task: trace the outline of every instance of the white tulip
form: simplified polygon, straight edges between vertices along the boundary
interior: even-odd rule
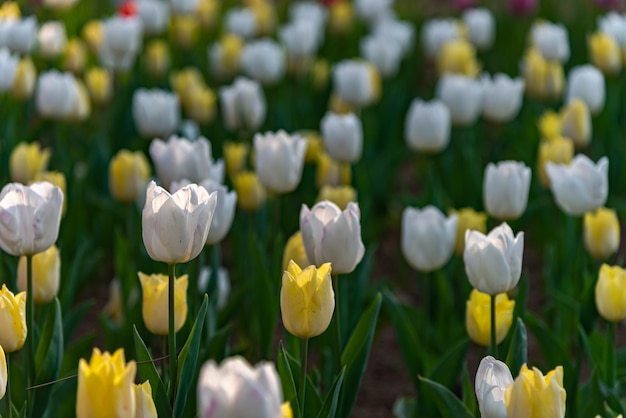
[[[18,63],[19,65],[19,56],[11,54],[8,48],[4,47],[0,47],[0,94],[11,90],[15,79]]]
[[[405,139],[409,148],[418,152],[436,152],[444,150],[448,145],[450,137],[451,127],[451,122],[450,111],[442,101],[436,99],[426,102],[420,99],[414,99],[407,113],[405,121]]]
[[[217,282],[215,288],[217,295],[217,306],[219,310],[223,309],[226,306],[231,287],[228,271],[224,267],[219,267],[217,275]],[[202,294],[208,292],[212,276],[212,271],[211,267],[202,267],[198,279],[198,291]],[[209,295],[214,298],[216,293]]]
[[[392,13],[393,0],[356,0],[354,5],[359,18],[368,23],[374,23],[378,20]]]
[[[626,50],[626,14],[619,14],[615,12],[611,12],[604,16],[598,17],[598,24],[599,30],[614,38],[624,53]]]
[[[326,24],[328,13],[327,8],[318,2],[310,1],[300,1],[298,2],[294,2],[289,5],[289,15],[292,22],[305,21],[313,23],[315,25],[318,32],[322,32]],[[323,32],[319,34],[323,36]]]
[[[445,74],[439,81],[437,87],[437,97],[447,106],[450,111],[452,123],[456,125],[463,126],[472,125],[477,119],[481,112],[483,105],[483,89],[480,81],[462,75],[450,74]]]
[[[441,268],[451,257],[454,247],[458,220],[457,215],[446,216],[437,208],[433,206],[427,206],[421,210],[409,207],[405,208],[402,215],[401,242],[402,251],[405,258],[412,267],[419,271],[428,272]]]
[[[300,216],[300,227],[303,243],[308,259],[318,267],[327,262],[332,264],[333,273],[340,274],[346,274],[352,272],[361,261],[365,251],[361,236],[360,213],[358,203],[350,202],[344,212],[332,202],[326,200],[317,203],[310,210],[306,205],[302,205]]]
[[[481,292],[493,295],[509,291],[517,285],[521,275],[524,244],[524,233],[520,232],[515,238],[508,224],[504,223],[490,231],[486,236],[479,231],[467,230],[465,236],[465,247],[463,255],[466,273],[472,286]]]
[[[361,157],[363,145],[363,128],[360,120],[355,114],[351,113],[344,115],[328,112],[323,118],[321,122],[321,132],[326,150],[333,159],[340,162],[349,163],[355,163],[359,161]]]
[[[397,73],[402,57],[403,51],[401,45],[397,43],[392,39],[381,36],[374,35],[363,38],[360,42],[360,47],[361,55],[375,66],[383,77],[392,77]]]
[[[478,402],[481,415],[484,418],[507,418],[507,413],[505,401],[505,396],[506,388],[514,382],[513,378],[509,369],[506,364],[490,356],[486,356],[481,361],[476,374],[475,385],[475,391]]]
[[[281,41],[285,46],[290,57],[297,58],[307,58],[315,56],[322,40],[322,34],[323,26],[321,27],[313,20],[302,20],[296,20],[281,27],[279,31],[279,37]]]
[[[103,66],[109,69],[116,70],[129,70],[133,65],[136,57],[142,46],[142,22],[139,16],[125,17],[115,16],[104,21],[102,32],[102,40],[98,52],[100,61]]]
[[[141,88],[136,90],[133,96],[133,116],[137,129],[142,136],[151,137],[166,137],[175,132],[180,121],[180,102],[177,95],[164,90],[155,89],[149,90]]]
[[[63,23],[59,21],[50,21],[43,24],[39,30],[38,37],[38,46],[40,54],[45,58],[50,59],[58,56],[65,51],[64,50],[67,43],[67,39],[65,27]]]
[[[543,57],[547,60],[555,60],[564,63],[569,59],[570,53],[569,43],[567,30],[563,24],[555,24],[545,21],[533,25],[531,31],[532,43],[536,46]]]
[[[468,31],[470,41],[477,49],[482,50],[488,49],[493,45],[495,32],[495,19],[491,11],[485,8],[475,8],[464,11],[462,18]]]
[[[496,164],[490,163],[486,167],[483,186],[483,199],[487,213],[491,216],[500,219],[517,219],[523,214],[527,206],[531,177],[531,169],[526,166],[522,162],[510,161],[502,161]]]
[[[607,157],[602,157],[595,165],[585,154],[577,154],[570,164],[565,165],[548,162],[546,166],[547,173],[550,180],[550,186],[558,206],[569,215],[581,216],[604,205],[608,196],[608,168],[609,162]]]
[[[200,0],[171,0],[171,4],[172,10],[175,14],[191,14],[196,12]]]
[[[285,52],[281,46],[269,38],[265,38],[247,43],[244,47],[241,54],[241,66],[244,73],[251,78],[256,80],[264,84],[272,84],[282,79],[284,75],[286,66],[285,61]]]
[[[157,0],[140,0],[135,3],[137,7],[138,14],[141,19],[144,33],[150,35],[157,35],[162,33],[166,29],[169,22],[169,8],[167,3]]]
[[[232,131],[240,129],[244,130],[253,131],[259,128],[265,120],[266,112],[266,106],[265,97],[262,89],[258,82],[242,77],[238,77],[231,86],[220,88],[219,94],[224,121],[228,129]]]
[[[437,57],[443,46],[446,42],[458,39],[462,36],[461,35],[459,24],[455,19],[447,18],[449,19],[433,19],[429,20],[422,25],[421,37],[422,47],[425,51],[428,58],[433,59]]]
[[[301,180],[307,143],[305,139],[298,135],[290,135],[280,129],[277,133],[268,132],[264,134],[255,134],[254,139],[254,148],[255,170],[261,183],[268,189],[275,192],[284,193],[291,192],[297,187]]]
[[[7,253],[15,256],[32,255],[45,251],[55,243],[58,237],[64,196],[60,188],[48,182],[37,182],[30,186],[26,186],[19,183],[10,183],[4,186],[0,194],[0,247]]]
[[[593,115],[597,115],[603,110],[605,102],[605,82],[603,73],[595,67],[589,64],[573,67],[569,73],[568,77],[566,102],[570,102],[574,98],[578,97],[584,101]]]
[[[79,101],[79,93],[76,80],[70,72],[61,73],[55,70],[51,70],[40,75],[38,79],[36,93],[36,105],[38,112],[41,116],[56,119],[68,118],[73,114]]]
[[[146,196],[146,202],[142,212],[142,238],[149,256],[154,260],[171,264],[184,263],[198,256],[205,244],[208,235],[216,205],[217,197],[216,192],[210,195],[205,189],[193,184],[184,187],[172,195],[152,181],[148,185]]]
[[[239,36],[244,39],[248,39],[254,36],[257,30],[256,25],[256,18],[252,10],[245,8],[233,8],[227,12],[224,19],[225,27],[227,31]]]
[[[343,101],[353,106],[360,107],[366,106],[374,102],[378,97],[380,93],[376,86],[378,74],[375,74],[376,70],[370,63],[354,60],[345,60],[336,64],[333,70],[333,78],[335,91]]]
[[[415,29],[412,22],[406,21],[401,21],[394,19],[380,19],[372,31],[372,36],[388,39],[400,46],[403,55],[406,55],[412,51],[415,34]]]
[[[484,97],[483,114],[486,118],[496,122],[508,122],[515,119],[522,105],[525,83],[523,79],[519,77],[512,80],[507,74],[498,73],[492,77],[485,73],[481,78]]]
[[[26,54],[30,54],[34,47],[37,37],[37,20],[33,15],[22,19],[8,19],[0,20],[0,46],[4,46],[8,48],[13,52],[26,55]]]

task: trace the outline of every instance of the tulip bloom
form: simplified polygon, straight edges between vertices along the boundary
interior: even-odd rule
[[[402,220],[401,246],[405,258],[412,267],[419,271],[428,272],[435,270],[443,266],[451,257],[454,246],[458,221],[457,216],[453,214],[447,218],[440,210],[433,206],[428,206],[421,210],[408,207],[403,211]]]
[[[474,46],[465,39],[460,38],[444,43],[437,58],[437,64],[439,75],[448,74],[455,74],[473,77],[479,73],[481,67],[476,58],[476,52]]]
[[[249,147],[247,143],[225,142],[223,146],[223,152],[226,170],[228,177],[232,180],[241,172],[246,168],[246,162],[248,157]]]
[[[462,19],[468,31],[469,39],[476,48],[480,50],[488,50],[493,44],[495,33],[495,19],[491,11],[485,8],[474,8],[463,11]]]
[[[457,39],[462,37],[462,31],[456,19],[448,18],[446,19],[431,19],[425,22],[421,31],[421,38],[422,46],[425,51],[427,56],[432,59],[436,58],[439,54],[441,49],[446,42]]]
[[[242,77],[238,77],[231,86],[220,87],[219,95],[225,126],[232,131],[240,130],[247,131],[254,131],[262,125],[266,116],[266,101],[263,90],[258,82]]]
[[[521,275],[524,241],[524,233],[520,232],[515,238],[509,225],[504,223],[489,232],[487,236],[477,231],[467,230],[465,238],[465,248],[463,256],[466,273],[472,286],[481,292],[493,295],[506,292],[514,288],[517,284]]]
[[[28,99],[32,96],[37,78],[37,70],[31,58],[26,57],[19,60],[17,67],[11,90],[12,97],[19,101],[24,101]]]
[[[545,59],[537,49],[533,47],[526,52],[521,65],[521,69],[526,85],[526,91],[529,95],[543,100],[560,98],[562,94],[564,86],[564,77],[562,65],[557,61],[549,61]]]
[[[24,184],[27,184],[34,180],[37,173],[46,170],[50,157],[51,153],[49,149],[42,149],[40,145],[36,142],[29,144],[21,142],[12,149],[9,163],[10,167],[10,176],[12,181]]]
[[[13,55],[6,47],[0,47],[0,74],[2,74],[0,77],[0,93],[5,93],[11,90],[15,80],[17,72],[17,68],[19,63],[19,57],[17,54]]]
[[[292,334],[302,339],[308,339],[322,334],[329,326],[335,307],[335,302],[331,276],[331,263],[325,263],[319,269],[312,265],[303,269],[291,260],[282,278],[282,284],[280,296],[281,313],[284,327]]]
[[[363,131],[361,121],[355,114],[351,113],[345,115],[341,115],[330,112],[323,117],[321,124],[321,134],[323,138],[326,150],[331,157],[337,161],[347,163],[357,163],[361,157],[363,144]]]
[[[486,233],[486,228],[487,214],[483,212],[476,212],[473,208],[468,207],[449,211],[449,215],[456,215],[458,220],[457,223],[454,251],[457,255],[462,256],[465,248],[465,236],[467,230],[474,230],[482,233]]]
[[[450,111],[441,100],[436,99],[426,102],[420,99],[413,99],[405,120],[405,140],[409,148],[417,152],[438,152],[444,150],[449,143],[451,127],[451,120]]]
[[[483,90],[480,82],[472,78],[465,76],[447,74],[440,78],[437,87],[437,96],[448,108],[450,112],[452,123],[459,126],[467,126],[473,124],[477,119],[480,114],[483,107]]]
[[[0,248],[13,256],[33,255],[44,251],[56,242],[59,230],[63,201],[63,193],[60,188],[48,182],[39,182],[27,187],[18,183],[11,183],[5,186],[0,193]]]
[[[302,235],[300,231],[296,231],[288,240],[286,244],[284,249],[282,263],[282,267],[283,271],[287,270],[291,262],[295,262],[298,266],[303,267],[309,266],[311,264],[308,258],[303,244]]]
[[[177,128],[180,121],[180,101],[177,95],[163,90],[155,89],[149,90],[141,88],[134,92],[132,104],[132,108],[133,118],[137,129],[140,135],[147,137],[166,137],[172,134]]]
[[[258,176],[254,172],[244,171],[235,176],[232,180],[234,188],[237,194],[239,207],[247,211],[256,211],[264,204],[267,198],[267,192],[264,186],[259,180]]]
[[[600,31],[588,36],[588,45],[590,54],[591,62],[606,74],[614,74],[619,72],[622,67],[621,53],[620,46],[614,38],[608,34]]]
[[[109,165],[109,188],[112,196],[117,200],[123,202],[131,202],[135,201],[145,193],[145,190],[151,171],[149,164],[144,154],[140,151],[132,152],[128,150],[120,150],[112,159]]]
[[[521,368],[520,373],[513,383],[506,388],[505,397],[506,407],[508,418],[547,417],[564,417],[566,406],[566,393],[563,387],[563,366],[558,366],[544,376],[541,371],[534,367],[531,371],[525,363]]]
[[[586,250],[595,258],[599,260],[605,260],[618,250],[620,242],[620,224],[615,210],[604,208],[600,208],[594,212],[589,212],[584,215],[583,230],[583,237]]]
[[[60,281],[60,277],[61,261],[58,248],[54,245],[43,252],[36,254],[32,257],[32,265],[33,285],[34,299],[35,303],[40,304],[51,302],[58,293]],[[20,291],[27,291],[27,260],[25,256],[21,256],[18,265],[17,285]]]
[[[94,348],[90,361],[80,360],[78,372],[78,385],[76,405],[76,418],[85,418],[103,416],[105,413],[107,417],[123,418],[134,417],[136,412],[136,399],[134,385],[134,381],[136,373],[136,363],[132,361],[126,363],[123,349],[119,349],[112,355],[108,352],[101,353],[98,348]]]
[[[22,292],[14,295],[4,284],[0,290],[0,327],[3,331],[0,334],[0,346],[7,352],[12,352],[21,349],[25,341],[27,336],[26,315],[25,311],[26,307],[26,293]]]
[[[134,418],[158,418],[158,416],[152,395],[152,390],[149,380],[141,384],[137,384],[133,385],[134,388],[136,405]]]
[[[371,64],[365,61],[351,60],[345,60],[336,64],[333,70],[333,82],[335,91],[342,100],[351,106],[358,107],[364,107],[372,104],[378,100],[381,93],[380,76],[376,68]]]
[[[466,310],[465,321],[467,333],[475,343],[486,347],[491,344],[490,338],[491,334],[491,296],[473,289],[469,299],[466,303]],[[504,340],[512,324],[515,304],[515,300],[510,300],[506,293],[496,294],[495,312],[496,310],[496,344],[500,344]]]
[[[542,140],[540,144],[537,163],[537,172],[542,185],[545,187],[550,187],[550,182],[546,168],[547,163],[550,162],[557,164],[569,164],[574,156],[574,145],[572,141],[566,138],[558,136],[548,140]]]
[[[0,400],[5,396],[8,383],[8,372],[6,359],[5,352],[0,344]]]
[[[361,55],[375,66],[382,77],[387,78],[392,77],[397,74],[403,55],[402,45],[398,43],[386,36],[379,34],[372,34],[361,39],[360,44]]]
[[[603,73],[592,65],[588,64],[575,67],[570,70],[568,77],[566,102],[570,102],[573,98],[577,97],[583,100],[587,105],[592,115],[597,115],[603,110],[605,102],[605,81]]]
[[[221,36],[218,42],[214,43],[209,47],[208,52],[209,62],[212,73],[218,78],[227,78],[233,76],[239,69],[242,51],[244,44],[241,38],[231,33],[228,33]]]
[[[302,233],[303,242],[308,259],[317,266],[330,262],[335,273],[344,274],[352,272],[363,257],[365,249],[361,237],[360,210],[357,203],[349,203],[346,209],[342,212],[333,202],[323,201],[318,203],[310,209],[303,204],[300,213],[300,229]]]
[[[143,241],[149,255],[153,260],[167,263],[171,265],[186,262],[198,256],[205,244],[215,210],[217,197],[216,192],[210,195],[205,189],[194,184],[184,187],[172,195],[151,180],[146,193],[146,202],[142,214],[142,235]]]
[[[513,378],[509,369],[506,364],[490,356],[486,356],[481,361],[477,371],[475,381],[475,391],[479,406],[482,418],[507,418],[507,413],[505,399],[506,388],[513,383]]]
[[[532,43],[539,51],[544,58],[549,61],[558,61],[564,64],[569,58],[570,52],[567,29],[561,24],[555,24],[547,21],[542,21],[533,25],[531,32]]]
[[[277,43],[268,38],[258,40],[249,42],[243,48],[241,55],[241,66],[245,75],[264,84],[274,84],[283,78],[286,67],[285,50]]]
[[[169,331],[168,326],[168,315],[169,311],[168,292],[168,276],[160,274],[155,274],[149,275],[139,272],[138,274],[141,284],[143,294],[142,315],[147,329],[154,334],[159,335],[168,335]],[[179,331],[186,321],[188,308],[187,301],[188,275],[179,276],[175,281],[174,290],[174,306],[175,332]]]
[[[577,148],[584,148],[590,143],[592,134],[592,125],[591,116],[589,109],[584,101],[578,98],[573,98],[561,111],[560,121],[561,123],[561,135],[572,140]]]
[[[509,161],[503,161],[496,164],[490,163],[486,166],[483,188],[483,198],[487,213],[496,218],[501,219],[516,219],[520,217],[526,209],[531,177],[531,170],[521,162]]]
[[[142,23],[140,17],[136,16],[116,16],[107,18],[101,26],[101,38],[97,50],[100,61],[104,67],[113,70],[128,70],[133,66],[136,56],[141,49],[142,45]]]
[[[484,95],[483,114],[486,118],[496,122],[508,122],[514,119],[518,114],[522,104],[525,83],[521,78],[511,79],[507,74],[498,73],[492,77],[486,74],[481,77],[481,81],[483,89]]]
[[[613,322],[618,322],[626,319],[626,270],[618,266],[610,266],[604,263],[600,269],[598,279],[595,288],[595,302],[599,313],[605,320]]]
[[[258,134],[254,135],[255,169],[259,179],[264,186],[271,191],[281,193],[285,193],[293,191],[298,185],[301,179],[304,162],[304,157],[306,150],[306,141],[298,135],[290,135],[283,131],[279,131],[275,133]]]

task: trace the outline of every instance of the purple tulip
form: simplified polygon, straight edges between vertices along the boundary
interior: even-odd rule
[[[528,15],[534,13],[538,6],[538,0],[509,0],[508,3],[509,10],[513,13],[517,15]]]

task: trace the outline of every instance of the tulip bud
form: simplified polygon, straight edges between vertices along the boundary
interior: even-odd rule
[[[622,64],[626,66],[626,19],[623,14],[620,14],[615,12],[611,12],[598,18],[598,24],[599,30],[603,33],[605,33],[614,39],[618,44],[621,50]]]
[[[403,211],[402,220],[401,246],[405,258],[412,267],[419,271],[428,272],[441,268],[451,257],[454,245],[458,220],[456,215],[452,215],[447,218],[441,211],[433,206],[428,206],[421,210],[408,207]]]
[[[90,49],[94,52],[98,51],[102,42],[103,34],[103,25],[101,21],[97,20],[90,20],[84,25],[81,33],[83,38],[86,42]]]
[[[60,277],[61,261],[58,248],[53,245],[45,251],[37,254],[32,257],[32,271],[34,298],[35,303],[42,304],[51,302],[57,294],[59,289]],[[25,256],[21,256],[19,261],[17,279],[17,284],[20,291],[27,291],[27,260]]]
[[[249,6],[252,10],[255,18],[255,27],[257,35],[265,36],[269,36],[275,31],[276,21],[276,16],[275,7],[272,3],[264,1],[256,1]]]
[[[540,52],[544,59],[550,61],[554,60],[563,63],[569,60],[570,52],[567,29],[561,24],[555,24],[545,21],[533,25],[531,32],[532,43]]]
[[[82,40],[78,38],[74,38],[69,40],[65,48],[63,68],[67,71],[69,71],[75,74],[80,74],[83,70],[85,65],[87,50],[86,52],[86,47]]]
[[[495,24],[495,19],[491,11],[485,8],[472,8],[464,11],[462,17],[464,23],[467,28],[470,42],[479,50],[488,50],[492,45],[494,40]]]
[[[621,70],[622,66],[620,46],[613,37],[603,32],[598,31],[588,37],[588,45],[592,64],[601,70],[606,74],[616,74]]]
[[[149,137],[166,137],[172,134],[176,129],[180,121],[180,102],[177,95],[163,90],[155,89],[149,90],[141,88],[134,92],[133,99],[133,116],[137,129],[142,136]]]
[[[600,208],[593,212],[589,212],[584,215],[583,232],[584,243],[587,251],[595,258],[599,260],[605,260],[618,250],[620,242],[620,224],[615,210],[604,208]]]
[[[534,367],[530,371],[524,363],[518,376],[512,384],[507,387],[504,398],[505,400],[507,413],[509,418],[519,418],[531,416],[558,417],[565,417],[566,407],[566,392],[563,386],[563,366],[558,366],[544,376],[541,371]]]
[[[381,94],[381,85],[379,73],[373,65],[365,61],[349,60],[345,60],[336,64],[333,70],[333,81],[335,90],[339,97],[350,106],[359,107],[364,107],[372,104],[378,100]]]
[[[112,76],[110,72],[104,69],[98,68],[91,68],[85,75],[85,81],[89,92],[93,102],[100,105],[109,102],[112,95]]]
[[[0,290],[0,329],[2,329],[2,333],[0,333],[0,346],[4,351],[9,353],[21,349],[27,337],[26,314],[26,292],[14,294],[3,284]]]
[[[227,173],[231,181],[242,171],[246,168],[246,161],[250,147],[245,143],[230,142],[224,142],[223,149],[224,159]]]
[[[550,187],[550,181],[546,169],[546,164],[549,162],[556,164],[569,164],[573,158],[574,152],[574,145],[572,141],[560,136],[556,136],[549,140],[543,140],[540,144],[537,163],[537,170],[540,181],[544,187]]]
[[[268,38],[250,42],[245,45],[241,53],[241,66],[244,73],[249,77],[264,84],[274,84],[284,76],[286,63],[285,52],[283,48],[277,43]]]
[[[483,114],[486,118],[495,122],[508,122],[512,120],[517,116],[522,104],[525,82],[520,78],[512,79],[505,74],[499,73],[492,78],[486,74],[481,77],[481,81],[484,94]]]
[[[405,139],[408,147],[417,152],[438,152],[444,150],[447,146],[449,142],[451,127],[450,112],[444,103],[438,99],[434,99],[429,102],[422,101],[421,99],[414,99],[406,116],[405,123]]]
[[[440,53],[441,49],[446,42],[461,38],[462,34],[461,26],[459,24],[455,19],[450,18],[448,19],[431,19],[425,22],[422,28],[421,38],[422,42],[422,46],[425,51],[428,58],[432,59],[437,57]]]
[[[626,319],[626,270],[618,266],[610,266],[604,263],[600,269],[598,279],[595,288],[595,302],[597,310],[605,320],[613,322],[618,322]]]
[[[490,338],[491,334],[491,296],[473,289],[466,304],[466,312],[465,319],[466,329],[469,336],[475,343],[486,347],[491,344]],[[499,344],[503,341],[512,325],[515,300],[510,300],[506,293],[501,293],[496,296],[496,344]]]
[[[256,211],[262,207],[267,198],[267,191],[255,173],[250,171],[242,171],[232,179],[234,187],[238,197],[238,204],[243,210],[250,211]]]
[[[546,110],[542,115],[539,120],[538,124],[538,128],[540,133],[540,138],[546,140],[551,140],[561,136],[561,116],[557,113],[551,110]]]
[[[39,52],[45,59],[51,59],[60,55],[65,49],[67,42],[67,38],[64,23],[57,21],[50,21],[43,24],[40,29],[38,35]]]
[[[22,142],[15,146],[11,154],[9,163],[10,167],[10,175],[12,181],[24,184],[28,184],[33,181],[39,172],[46,170],[50,157],[51,151],[48,149],[42,149],[39,143],[35,142],[29,144]]]
[[[169,5],[166,3],[160,1],[150,0],[141,0],[143,1],[134,2],[136,8],[136,12],[139,16],[142,22],[142,24],[144,35],[159,35],[165,30],[170,20]]]
[[[301,231],[296,231],[288,240],[285,246],[283,254],[282,265],[282,270],[285,271],[288,269],[290,262],[295,262],[298,266],[303,267],[311,265],[304,248]]]
[[[455,254],[462,256],[465,248],[465,236],[467,230],[474,230],[484,234],[486,231],[486,227],[487,215],[483,212],[478,212],[471,208],[467,207],[456,210],[449,211],[449,215],[456,215],[458,220],[457,225],[454,250]]]
[[[591,65],[581,65],[571,69],[568,76],[566,102],[571,102],[573,98],[577,97],[583,100],[587,105],[592,115],[597,115],[603,110],[605,102],[605,82],[603,74],[598,69]]]
[[[17,19],[21,17],[21,12],[18,3],[14,1],[6,1],[0,7],[0,19],[5,19],[9,20],[13,19]]]
[[[35,66],[30,58],[22,58],[19,62],[17,66],[11,92],[13,97],[17,100],[24,101],[28,99],[32,96],[37,78],[37,74]]]
[[[351,175],[350,166],[338,163],[325,153],[321,153],[317,159],[316,180],[316,184],[319,189],[326,185],[333,186],[338,186],[344,184],[351,184]]]
[[[67,72],[61,73],[55,70],[51,70],[40,75],[37,83],[36,100],[37,111],[41,116],[56,119],[67,119],[73,117],[80,99],[77,81],[73,75]]]
[[[491,357],[487,356],[481,360],[476,374],[475,385],[475,391],[478,402],[481,415],[484,418],[499,418],[506,417],[507,413],[505,401],[505,392],[507,387],[513,383],[513,378],[506,364]]]
[[[0,344],[0,401],[5,395],[8,383],[8,372],[6,359],[5,352]]]
[[[348,204],[351,202],[357,202],[357,193],[355,189],[351,186],[347,185],[339,186],[333,187],[335,186],[324,185],[320,190],[316,201],[319,202],[325,200],[330,201],[334,203],[342,210],[346,209]]]
[[[467,230],[465,238],[465,248],[463,256],[466,274],[473,287],[482,292],[491,295],[507,292],[515,287],[519,281],[521,274],[524,243],[524,233],[520,232],[515,238],[509,225],[504,223],[489,232],[486,237],[482,232]]]
[[[483,107],[483,90],[480,82],[471,78],[463,76],[446,74],[439,81],[437,87],[437,97],[446,105],[450,112],[453,125],[466,126],[473,124],[477,119],[480,114]]]
[[[141,384],[137,384],[133,385],[135,395],[136,409],[134,418],[158,418],[156,407],[152,395],[152,390],[149,380]]]
[[[108,352],[101,353],[98,348],[94,348],[89,364],[84,358],[79,361],[78,378],[78,385],[76,405],[76,418],[84,418],[99,416],[102,412],[102,408],[105,408],[112,417],[134,417],[136,413],[136,398],[134,384],[136,372],[136,363],[132,361],[126,363],[123,349],[119,349],[112,355]]]
[[[138,274],[141,284],[143,294],[142,313],[145,326],[152,333],[158,335],[169,335],[168,320],[169,305],[168,296],[168,276],[160,274],[155,274],[149,275],[139,272]],[[187,301],[188,275],[183,275],[175,279],[174,294],[174,310],[175,332],[179,331],[186,321],[188,308]]]
[[[437,64],[439,75],[448,74],[456,74],[471,77],[475,77],[480,71],[480,66],[476,59],[476,53],[474,47],[467,41],[463,39],[457,39],[446,42],[442,47],[437,59]]]
[[[147,45],[145,52],[145,65],[149,74],[156,78],[164,75],[168,72],[170,65],[170,60],[168,44],[161,40],[154,40]]]
[[[255,170],[261,182],[268,190],[279,193],[285,193],[293,191],[298,185],[301,179],[304,162],[304,155],[306,151],[306,141],[298,135],[290,135],[283,131],[279,131],[275,133],[257,134],[254,137]]]
[[[341,115],[330,112],[324,116],[321,122],[321,133],[324,139],[325,148],[330,156],[339,162],[350,163],[356,163],[361,158],[363,143],[363,131],[360,119],[354,114]]]
[[[521,162],[509,161],[502,161],[497,164],[489,163],[486,168],[483,186],[483,198],[486,210],[491,216],[500,219],[517,219],[523,214],[527,206],[529,189],[530,190],[531,170]]]
[[[144,154],[140,151],[133,152],[126,150],[120,150],[112,159],[109,165],[109,189],[113,197],[120,202],[131,202],[135,201],[145,193],[147,183],[151,173],[149,164]]]
[[[318,90],[324,90],[328,84],[330,73],[329,64],[327,60],[321,59],[317,59],[313,64],[311,71],[311,77],[313,86]]]

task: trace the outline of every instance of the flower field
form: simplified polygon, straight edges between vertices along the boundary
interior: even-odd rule
[[[0,2],[0,417],[346,418],[351,417],[622,417],[626,408],[626,274],[621,224],[626,215],[626,4],[619,0],[441,0],[19,0]]]

